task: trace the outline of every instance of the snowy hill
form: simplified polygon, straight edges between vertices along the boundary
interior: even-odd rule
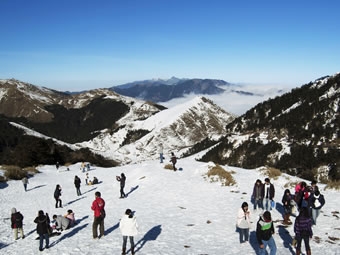
[[[208,137],[214,140],[218,140],[225,132],[225,125],[233,120],[235,117],[222,109],[209,100],[203,97],[197,97],[187,102],[169,109],[163,110],[144,120],[131,122],[128,116],[120,120],[117,124],[122,127],[116,133],[104,133],[89,141],[77,145],[83,147],[89,148],[108,158],[112,157],[115,160],[124,164],[147,160],[151,158],[158,158],[157,150],[159,145],[163,143],[164,152],[168,152],[175,151],[179,156],[195,144]],[[131,140],[126,141],[130,136],[134,136]]]
[[[214,139],[220,138],[224,131],[225,125],[234,119],[234,115],[228,113],[206,98],[200,97],[195,98],[172,109],[167,109],[162,106],[129,97],[123,96],[106,89],[97,89],[74,95],[68,95],[15,80],[0,80],[0,163],[5,164],[10,164],[23,166],[43,164],[52,164],[58,161],[62,163],[86,160],[90,153],[106,157],[107,160],[99,159],[95,163],[107,166],[112,161],[124,164],[134,162],[135,155],[141,155],[137,160],[144,160],[156,157],[157,151],[156,147],[163,141],[165,150],[173,150],[180,153],[207,137]],[[70,156],[70,150],[74,151],[76,158]],[[28,148],[23,151],[18,148]]]
[[[103,168],[92,166],[89,172],[90,177],[96,176],[101,183],[94,186],[84,186],[84,174],[80,170],[80,163],[69,166],[70,172],[63,165],[58,172],[54,166],[39,166],[40,173],[29,179],[28,191],[25,192],[21,181],[10,181],[6,184],[2,183],[0,187],[0,227],[1,235],[0,248],[2,254],[39,254],[37,235],[35,231],[36,225],[33,221],[39,209],[49,213],[51,218],[53,214],[64,215],[69,208],[74,211],[78,224],[72,228],[62,232],[60,236],[50,237],[51,247],[40,254],[117,254],[121,253],[122,238],[118,226],[121,217],[127,208],[131,208],[135,213],[139,226],[139,234],[135,237],[136,253],[142,255],[164,254],[168,255],[191,254],[257,254],[258,246],[254,231],[259,212],[252,212],[252,225],[249,244],[239,244],[239,236],[235,230],[236,214],[243,201],[250,203],[250,198],[255,181],[266,177],[261,169],[247,170],[239,168],[224,166],[227,171],[231,172],[237,184],[233,186],[223,186],[218,182],[213,182],[205,176],[212,163],[203,163],[195,161],[194,156],[179,160],[177,165],[184,170],[176,172],[164,169],[164,165],[157,160],[111,168]],[[311,241],[312,254],[339,255],[340,236],[338,191],[326,190],[324,185],[318,184],[325,197],[326,203],[318,220],[317,225],[313,227],[314,235]],[[96,191],[100,191],[106,203],[105,236],[99,240],[92,240],[92,231],[93,213],[90,208]],[[284,174],[276,179],[272,179],[276,192],[275,199],[278,207],[272,211],[273,218],[276,222],[282,219],[281,199],[284,191],[288,186],[293,193],[293,184],[301,179]],[[293,225],[287,228],[279,227],[279,222],[274,224],[276,233],[274,239],[278,248],[278,255],[295,254],[295,250],[290,246],[293,234]],[[13,233],[10,227],[10,213],[13,206],[24,215],[24,223],[25,239],[13,241]],[[123,171],[127,177],[125,192],[129,195],[126,199],[119,199],[119,184],[114,178]],[[53,194],[56,184],[60,184],[63,190],[62,194],[63,208],[54,208]],[[78,198],[73,182],[75,174],[82,178],[81,194]]]
[[[283,95],[260,103],[226,126],[226,136],[219,141],[220,143],[203,157],[203,161],[211,161],[246,168],[254,168],[265,165],[275,167],[292,175],[296,175],[307,179],[330,180],[340,180],[340,174],[340,146],[339,139],[340,113],[339,109],[340,95],[340,74],[321,78]]]

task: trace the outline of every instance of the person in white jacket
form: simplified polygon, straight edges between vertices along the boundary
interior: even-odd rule
[[[250,218],[251,214],[248,208],[248,204],[247,202],[243,202],[241,208],[240,207],[237,216],[237,221],[236,225],[238,229],[239,233],[240,243],[245,243],[249,241],[249,231],[251,224]]]
[[[138,231],[138,226],[136,218],[133,214],[131,210],[132,209],[127,209],[125,213],[122,217],[120,221],[119,227],[122,234],[123,238],[122,255],[126,255],[126,250],[127,238],[129,237],[130,242],[131,246],[131,254],[133,255],[135,254],[134,247],[134,236],[137,235]]]

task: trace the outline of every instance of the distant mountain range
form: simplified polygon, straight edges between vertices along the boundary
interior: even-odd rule
[[[156,79],[158,80],[150,80],[138,81],[108,88],[111,90],[123,95],[132,97],[148,101],[157,102],[165,102],[175,98],[179,98],[189,94],[204,95],[213,95],[220,94],[224,92],[226,87],[228,87],[228,90],[232,92],[241,93],[251,95],[252,93],[245,91],[240,90],[240,86],[231,84],[227,82],[222,80],[210,79],[181,79],[173,77],[168,80]]]
[[[166,155],[173,151],[180,157],[196,154],[199,160],[250,168],[254,168],[266,165],[307,179],[330,180],[340,180],[339,160],[340,156],[340,144],[339,140],[340,126],[339,110],[340,100],[340,73],[318,79],[282,95],[262,102],[253,107],[240,117],[230,114],[203,96],[199,96],[187,102],[168,109],[158,104],[119,94],[109,89],[98,89],[70,95],[16,80],[0,80],[0,164],[12,164],[23,166],[42,164],[52,164],[58,161],[62,164],[86,161],[103,166],[126,164],[158,158],[158,147],[161,142]],[[125,89],[151,87],[169,87],[172,94],[197,91],[216,92],[231,85],[223,81],[191,79],[183,80],[173,78],[169,84],[160,80],[147,81],[143,84],[124,84]]]

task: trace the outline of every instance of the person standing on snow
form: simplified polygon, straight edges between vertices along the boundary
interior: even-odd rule
[[[22,179],[23,187],[24,185],[24,190],[27,191],[27,186],[29,182],[27,177],[26,176]]]
[[[173,170],[176,171],[177,170],[176,166],[175,166],[177,162],[177,158],[174,153],[175,152],[171,152],[171,157],[170,161],[173,165]]]
[[[62,190],[61,186],[58,184],[57,183],[56,188],[54,192],[54,197],[56,201],[55,207],[58,208],[58,203],[59,205],[59,207],[62,208],[62,200],[60,199]]]
[[[269,211],[272,209],[272,202],[274,198],[275,194],[275,189],[273,184],[271,183],[269,178],[265,178],[265,183],[263,186],[263,190],[264,198],[263,202],[264,210]]]
[[[256,234],[257,239],[260,247],[259,254],[260,255],[265,255],[267,246],[269,246],[270,251],[269,255],[276,255],[276,253],[277,249],[276,244],[272,236],[275,232],[274,227],[271,216],[271,214],[269,211],[265,211],[258,221],[257,223]]]
[[[94,219],[92,227],[93,238],[95,239],[100,238],[103,236],[104,236],[104,218],[105,216],[103,214],[105,205],[105,201],[101,198],[101,193],[97,191],[96,193],[95,191],[95,199],[92,204],[91,208],[94,212]],[[99,227],[100,234],[98,237],[98,225]]]
[[[289,189],[286,189],[282,198],[282,203],[284,207],[284,219],[283,224],[288,225],[292,224],[292,223],[289,218],[292,212],[292,204],[293,198],[291,194]]]
[[[116,176],[116,179],[119,183],[120,181],[120,198],[125,198],[126,196],[125,192],[124,194],[124,190],[126,179],[126,177],[124,173],[121,173],[121,176]]]
[[[18,238],[18,231],[20,232],[22,240],[23,239],[24,239],[23,222],[23,216],[20,212],[15,209],[17,208],[12,208],[11,211],[11,228],[13,229],[14,233],[14,240],[17,240]]]
[[[243,202],[241,206],[241,208],[239,208],[237,216],[237,221],[236,225],[239,231],[240,243],[247,243],[249,240],[249,230],[251,225],[250,218],[250,212],[248,208],[248,204],[247,202]]]
[[[323,207],[325,203],[325,199],[323,195],[322,195],[318,189],[310,196],[310,202],[312,213],[313,224],[316,225],[316,221],[320,213],[321,208]]]
[[[119,224],[119,227],[121,231],[123,237],[122,254],[122,255],[126,255],[126,251],[127,239],[129,238],[130,243],[131,247],[131,254],[133,255],[135,254],[134,247],[134,236],[137,235],[138,231],[138,226],[136,218],[133,214],[131,210],[132,209],[127,209],[125,213],[122,217]]]
[[[160,163],[163,163],[163,145],[164,144],[160,143],[158,149],[158,151],[160,159]]]
[[[261,181],[262,180],[257,179],[254,185],[252,196],[252,197],[254,201],[254,211],[258,209],[256,208],[263,209],[263,202],[262,204],[263,196],[263,185]]]
[[[312,238],[313,234],[312,227],[312,220],[309,216],[308,208],[304,207],[303,206],[300,210],[299,214],[296,218],[294,225],[295,238],[297,242],[296,251],[296,255],[300,255],[301,253],[301,245],[303,239],[304,241],[307,255],[311,255],[311,249],[309,243],[309,239]]]
[[[48,249],[49,247],[49,236],[48,232],[50,227],[50,220],[48,215],[46,212],[46,216],[42,210],[41,209],[38,213],[38,215],[35,219],[34,221],[37,225],[36,229],[38,234],[39,234],[39,241],[40,239],[39,246],[39,250],[42,251],[43,249],[43,242],[45,238],[45,248]]]
[[[81,182],[80,178],[76,175],[74,179],[74,184],[76,188],[77,195],[79,196],[81,195],[80,186]]]

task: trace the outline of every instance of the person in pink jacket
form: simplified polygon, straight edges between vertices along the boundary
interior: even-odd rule
[[[127,238],[129,237],[130,242],[131,246],[131,254],[133,255],[135,254],[134,247],[134,236],[137,235],[138,231],[138,226],[136,218],[133,214],[131,210],[132,209],[127,209],[125,213],[122,217],[120,221],[119,227],[121,231],[123,238],[122,255],[126,255],[126,250]]]
[[[91,208],[94,212],[94,219],[92,227],[93,237],[94,239],[101,238],[103,235],[104,237],[104,222],[105,212],[104,208],[105,206],[105,202],[101,197],[101,193],[97,191],[96,193],[95,191],[95,199],[92,204]],[[98,227],[99,225],[100,234],[98,237]]]

